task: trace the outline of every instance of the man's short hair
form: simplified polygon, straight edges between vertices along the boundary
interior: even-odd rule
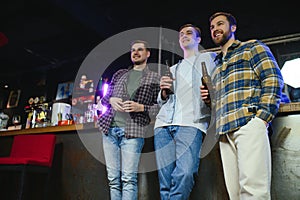
[[[233,25],[237,25],[237,23],[236,19],[231,13],[223,12],[218,12],[214,13],[209,19],[209,23],[210,22],[215,18],[218,16],[222,16],[221,15],[226,17],[228,21],[231,26]]]
[[[134,44],[139,43],[143,43],[147,51],[150,51],[150,48],[148,42],[147,42],[143,40],[135,40],[131,42],[131,48]]]
[[[192,24],[189,23],[187,24],[182,25],[179,29],[179,33],[183,28],[189,27],[193,27],[196,31],[197,37],[201,37],[201,29],[198,27]]]

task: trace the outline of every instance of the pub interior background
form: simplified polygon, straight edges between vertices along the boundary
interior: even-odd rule
[[[66,0],[61,1],[49,0],[39,1],[35,0],[25,1],[15,0],[4,3],[0,18],[0,31],[4,37],[8,39],[8,43],[4,44],[0,47],[0,63],[1,67],[0,82],[0,109],[11,117],[15,114],[20,114],[23,126],[26,121],[26,114],[23,109],[28,103],[29,98],[44,96],[49,103],[55,102],[58,84],[74,80],[82,62],[89,52],[104,40],[116,34],[126,30],[142,27],[161,27],[176,30],[183,24],[190,22],[200,26],[202,30],[202,46],[207,49],[214,49],[214,45],[210,39],[208,23],[209,16],[215,11],[222,10],[232,12],[238,19],[238,31],[237,35],[240,40],[256,38],[265,41],[271,48],[281,68],[289,57],[299,57],[299,27],[294,24],[295,6],[286,2],[277,9],[274,5],[261,3],[254,12],[249,9],[241,7],[237,2],[216,1],[215,3],[203,2],[194,4],[187,14],[180,7],[169,1],[162,3],[145,3],[139,6],[148,9],[142,11],[132,3],[124,1],[101,1],[91,0],[70,2]],[[96,75],[100,78],[94,82],[98,83],[101,77],[108,78],[119,68],[130,66],[130,60],[125,55],[109,66],[99,66],[109,68],[106,75]],[[20,90],[19,100],[16,106],[6,109],[10,92]],[[164,56],[170,60],[172,65],[176,60],[172,54],[162,52]],[[149,62],[158,62],[157,49],[153,52]],[[284,11],[291,14],[284,16]],[[98,85],[94,84],[95,90]],[[165,60],[163,56],[161,63]]]
[[[21,116],[22,125],[25,126],[27,114],[24,109],[28,104],[28,100],[33,97],[45,97],[50,106],[55,102],[65,102],[71,104],[72,96],[66,99],[56,100],[58,85],[61,83],[74,82],[77,72],[81,65],[83,57],[69,61],[58,66],[41,68],[37,67],[36,69],[26,70],[26,66],[24,66],[25,70],[19,70],[22,72],[15,72],[7,74],[1,72],[1,82],[2,84],[0,90],[0,110],[6,114],[8,114],[10,118],[15,114],[20,114]],[[276,58],[280,67],[284,65],[285,61],[294,59],[300,57],[300,33],[298,34],[291,34],[280,37],[268,38],[261,41],[265,41],[268,44]],[[110,80],[111,76],[117,69],[126,67],[130,65],[129,55],[127,54],[120,57],[108,67],[103,74],[98,76],[99,78],[93,81],[98,84],[101,78]],[[11,108],[7,108],[10,92],[20,90],[19,100],[16,107]],[[181,57],[168,52],[162,52],[162,60],[169,60],[175,62]],[[158,53],[156,49],[151,49],[152,55],[148,62],[157,62]],[[100,88],[95,84],[94,88],[95,94]],[[287,86],[285,91],[289,96],[287,88],[291,86]],[[9,119],[8,124],[9,125],[13,124]],[[219,51],[215,47],[210,50],[214,50]],[[294,98],[295,100],[291,99],[291,101],[299,101]],[[79,83],[74,83],[74,87]],[[9,88],[4,88],[6,84]],[[154,67],[153,70],[157,70]],[[296,87],[294,90],[298,90]]]
[[[99,1],[95,0],[69,1],[44,0],[40,1],[34,0],[27,1],[13,0],[4,2],[0,16],[0,31],[1,35],[0,46],[0,64],[1,68],[0,79],[0,111],[9,116],[7,127],[12,125],[11,117],[16,114],[21,116],[22,130],[26,125],[28,99],[38,97],[45,97],[45,101],[51,105],[56,102],[61,102],[72,104],[72,95],[57,101],[58,85],[62,83],[74,83],[74,88],[78,87],[79,83],[74,82],[81,64],[89,53],[99,44],[107,38],[126,30],[142,27],[161,27],[176,30],[184,23],[193,23],[201,27],[202,33],[202,40],[201,44],[205,49],[218,51],[210,38],[208,19],[211,14],[220,10],[231,12],[237,17],[238,25],[238,39],[243,40],[256,38],[265,42],[271,49],[277,60],[280,67],[288,60],[300,57],[300,29],[295,22],[297,10],[295,5],[286,1],[277,8],[271,3],[262,3],[254,10],[240,6],[238,1],[231,1],[197,2],[187,5],[186,11],[181,5],[172,1],[156,2],[146,2],[140,5],[136,5],[132,2],[113,0]],[[96,74],[93,89],[93,95],[100,91],[99,83],[109,79],[116,70],[130,65],[129,53],[121,56],[108,66],[99,66],[107,68],[103,74]],[[173,65],[180,57],[169,52],[162,52],[161,62],[168,59]],[[11,91],[20,91],[15,104],[8,109],[7,106]],[[149,62],[157,63],[159,55],[158,49],[153,49]],[[289,12],[288,16],[282,13]]]

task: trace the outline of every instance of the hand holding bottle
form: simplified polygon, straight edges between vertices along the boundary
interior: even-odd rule
[[[201,97],[204,102],[209,105],[211,104],[211,99],[210,90],[212,93],[213,87],[211,78],[208,73],[207,70],[205,62],[201,62],[202,70],[202,75],[201,79],[202,83],[202,86],[200,86]]]
[[[173,85],[174,78],[172,76],[172,72],[171,74],[170,67],[168,61],[169,60],[166,60],[166,64],[164,72],[163,71],[163,76],[161,78],[160,85],[161,91],[162,89],[162,94],[163,96],[167,96],[171,94],[174,94],[174,90]]]

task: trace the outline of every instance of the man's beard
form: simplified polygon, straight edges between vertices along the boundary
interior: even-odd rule
[[[218,40],[220,41],[214,39],[214,41],[213,39],[214,43],[218,46],[223,46],[228,42],[232,35],[232,32],[230,31],[226,31],[222,36],[221,40]]]
[[[145,63],[145,60],[140,60],[138,61],[134,61],[133,64],[136,65],[140,65]]]

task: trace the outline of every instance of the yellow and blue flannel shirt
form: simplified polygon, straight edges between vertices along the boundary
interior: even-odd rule
[[[216,67],[212,73],[212,79],[216,89],[215,91],[216,115],[216,128],[218,134],[224,134],[235,131],[244,125],[253,117],[258,117],[267,122],[271,121],[277,113],[279,108],[281,93],[284,84],[280,69],[271,51],[267,45],[258,40],[251,40],[244,42],[237,40],[228,48],[227,54],[223,57],[222,53],[219,53],[215,60],[217,64]]]

